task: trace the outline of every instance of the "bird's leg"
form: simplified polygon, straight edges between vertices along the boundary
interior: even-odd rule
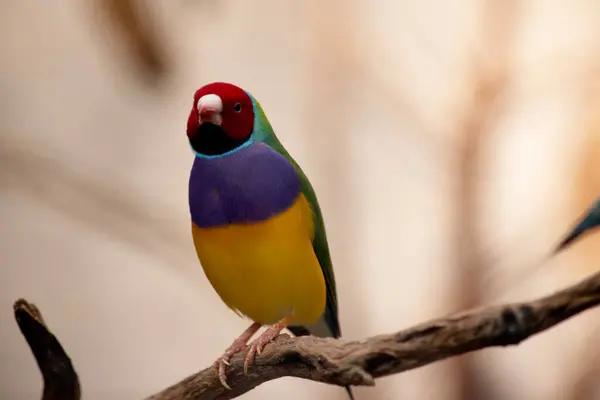
[[[253,362],[256,354],[261,355],[263,350],[265,346],[279,336],[282,330],[288,326],[291,321],[291,317],[289,316],[282,319],[275,324],[271,326],[267,329],[256,339],[251,343],[246,355],[244,365],[244,373],[247,374],[248,368]]]
[[[217,370],[218,376],[220,381],[225,388],[231,390],[231,388],[226,381],[226,366],[230,365],[229,361],[232,356],[246,348],[248,340],[261,328],[261,324],[254,322],[236,339],[233,342],[225,351],[222,356],[215,361],[214,365]]]

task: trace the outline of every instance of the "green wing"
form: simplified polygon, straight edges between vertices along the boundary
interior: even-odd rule
[[[254,134],[255,140],[265,143],[289,160],[295,168],[299,177],[302,191],[309,203],[313,211],[314,217],[314,230],[313,247],[317,258],[322,269],[326,284],[327,295],[326,306],[324,317],[326,323],[333,337],[337,337],[341,336],[341,331],[339,323],[335,278],[326,235],[324,223],[320,207],[315,193],[310,182],[301,168],[282,145],[276,136],[259,103],[255,100],[255,121]],[[290,327],[293,333],[297,335],[310,333],[306,329]]]

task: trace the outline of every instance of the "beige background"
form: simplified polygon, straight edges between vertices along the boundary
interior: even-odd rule
[[[469,306],[493,302],[527,299],[572,283],[597,269],[598,237],[592,237],[542,267],[537,263],[600,191],[599,107],[600,3],[593,1],[473,1],[306,0],[154,1],[150,11],[166,64],[161,84],[141,77],[126,42],[96,1],[91,6],[79,1],[0,0],[0,351],[0,399],[37,399],[42,384],[34,361],[12,317],[11,304],[19,296],[35,302],[76,363],[86,399],[140,399],[210,364],[247,325],[221,303],[202,273],[191,245],[187,204],[187,182],[192,156],[183,133],[194,90],[208,82],[220,79],[237,83],[252,92],[261,102],[282,141],[302,165],[317,190],[325,217],[337,275],[342,326],[346,338],[359,338],[390,331]],[[515,348],[487,350],[471,357],[444,362],[377,381],[377,388],[356,389],[357,399],[600,399],[586,382],[599,382],[598,311],[589,312]],[[263,385],[243,397],[249,399],[344,399],[342,389],[300,380],[282,379]]]

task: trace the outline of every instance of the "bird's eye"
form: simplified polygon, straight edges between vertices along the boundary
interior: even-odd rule
[[[235,103],[233,109],[234,107],[234,111],[238,113],[240,112],[242,107],[240,103]]]

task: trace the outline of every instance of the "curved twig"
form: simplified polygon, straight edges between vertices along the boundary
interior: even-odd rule
[[[71,361],[58,340],[48,329],[41,314],[35,305],[30,303],[23,299],[19,299],[14,304],[13,308],[16,321],[30,348],[37,362],[43,377],[44,385],[42,400],[79,400],[81,396],[79,380]]]

